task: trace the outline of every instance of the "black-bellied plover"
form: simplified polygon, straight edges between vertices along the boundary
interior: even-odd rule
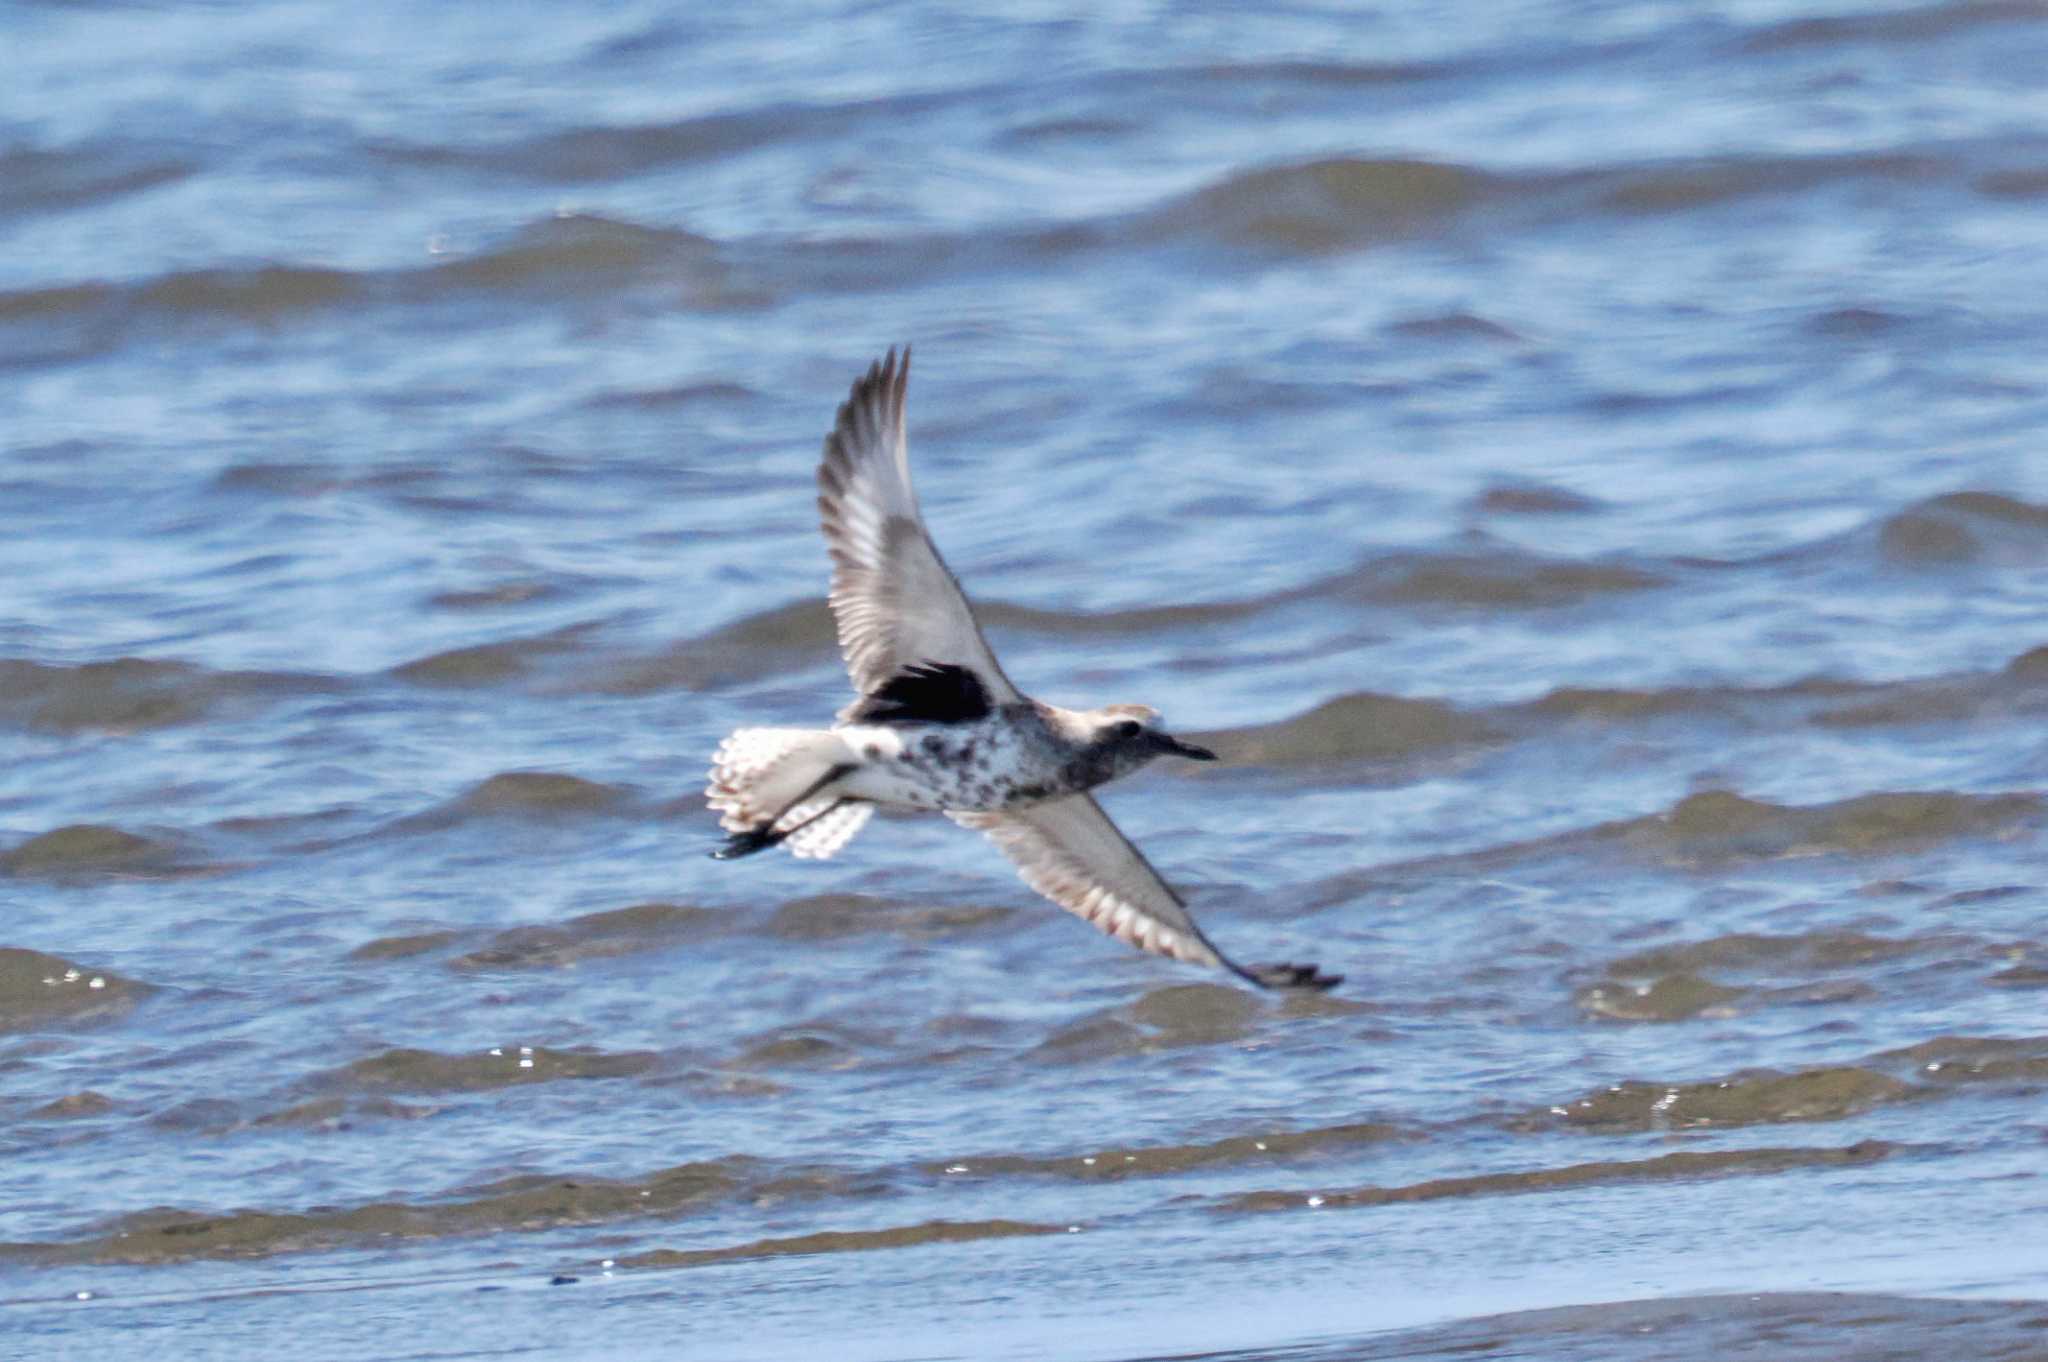
[[[905,412],[910,350],[872,364],[839,410],[818,471],[822,525],[834,568],[829,600],[846,664],[858,694],[830,729],[742,728],[716,751],[707,796],[731,836],[712,855],[727,860],[782,844],[798,857],[829,858],[855,835],[877,807],[937,811],[990,836],[1034,890],[1109,934],[1155,954],[1230,971],[1260,986],[1328,988],[1341,981],[1309,964],[1237,965],[1205,938],[1182,900],[1108,818],[1089,790],[1166,754],[1207,762],[1215,756],[1162,730],[1156,710],[1135,704],[1072,711],[1032,700],[1007,679],[982,634],[963,593],[925,530],[909,474]]]

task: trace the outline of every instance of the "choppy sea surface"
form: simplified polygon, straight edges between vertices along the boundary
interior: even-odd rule
[[[2048,1356],[2048,7],[2030,0],[1352,5],[437,6],[8,5],[0,97],[0,1355],[885,1358]],[[1149,702],[1225,760],[1135,776],[1104,801],[1240,959],[1311,958],[1348,979],[1329,996],[1271,996],[1122,948],[1030,894],[992,847],[941,820],[878,820],[837,861],[713,863],[701,773],[735,725],[820,722],[843,702],[812,500],[818,441],[856,373],[913,341],[912,451],[928,518],[1019,683],[1061,703]]]

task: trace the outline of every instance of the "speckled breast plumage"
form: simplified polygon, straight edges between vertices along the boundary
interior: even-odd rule
[[[1102,783],[1110,772],[1097,770],[1085,751],[1056,735],[1031,705],[1000,706],[983,719],[969,723],[845,725],[836,730],[862,763],[847,779],[847,791],[880,804],[924,810],[995,811],[1048,800]]]

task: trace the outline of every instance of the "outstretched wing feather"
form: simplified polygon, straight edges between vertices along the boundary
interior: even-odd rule
[[[863,698],[879,692],[909,667],[931,663],[971,670],[996,704],[1015,702],[1023,697],[1001,670],[958,583],[944,563],[923,524],[909,473],[905,416],[909,353],[892,350],[855,383],[825,443],[818,475],[821,524],[834,566],[829,601],[849,675]],[[863,702],[857,699],[841,714],[844,720]]]

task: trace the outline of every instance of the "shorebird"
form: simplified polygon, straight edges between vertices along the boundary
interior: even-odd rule
[[[833,568],[829,598],[842,654],[857,694],[829,729],[741,728],[725,739],[715,756],[706,797],[730,835],[711,855],[725,861],[781,845],[800,858],[829,858],[855,835],[878,807],[939,812],[995,841],[1031,888],[1104,932],[1151,953],[1230,972],[1261,987],[1327,989],[1342,981],[1310,964],[1238,965],[1207,940],[1183,901],[1109,819],[1089,790],[1165,755],[1210,762],[1215,753],[1168,734],[1150,706],[1122,704],[1087,710],[1064,709],[1026,697],[1005,675],[977,624],[969,603],[926,531],[910,478],[905,418],[910,349],[873,363],[839,409],[818,470],[819,510]]]

